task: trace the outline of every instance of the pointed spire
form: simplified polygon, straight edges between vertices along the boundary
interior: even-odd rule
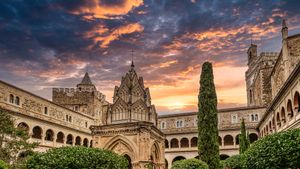
[[[131,55],[132,59],[131,57],[132,60],[131,64],[131,68],[134,68],[134,64],[133,57],[134,50],[132,49],[131,51]]]
[[[89,76],[88,72],[86,72],[83,79],[82,80],[80,84],[88,85],[92,85],[93,84]]]

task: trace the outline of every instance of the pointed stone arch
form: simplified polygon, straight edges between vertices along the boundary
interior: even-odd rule
[[[153,160],[152,162],[156,163],[161,161],[161,153],[159,145],[156,141],[152,144],[151,150],[150,159],[154,159]]]
[[[136,158],[137,151],[136,148],[137,146],[128,139],[125,137],[121,135],[117,135],[107,142],[107,144],[102,148],[113,151],[118,154],[123,156],[124,155],[128,155],[130,158],[132,162],[134,162]]]

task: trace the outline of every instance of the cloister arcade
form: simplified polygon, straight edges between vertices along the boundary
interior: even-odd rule
[[[166,150],[171,149],[191,148],[196,147],[197,147],[197,143],[198,139],[197,137],[192,137],[191,139],[185,138],[187,137],[184,137],[180,138],[172,138],[168,140],[167,138],[165,141],[165,146]],[[219,145],[222,147],[237,145],[239,145],[239,136],[240,134],[233,136],[229,134],[228,134],[223,137],[219,136]],[[252,143],[258,139],[258,135],[255,133],[250,133],[249,136],[250,142]]]
[[[260,133],[260,134],[262,137],[276,132],[279,131],[283,130],[288,123],[291,123],[296,120],[296,115],[297,117],[300,113],[300,96],[298,91],[295,91],[292,95],[292,96],[286,98],[275,110],[271,117],[267,120],[269,121],[265,123],[264,127],[261,128]]]
[[[30,136],[30,141],[34,142],[38,142],[42,145],[44,145],[47,147],[55,147],[71,145],[90,147],[92,146],[92,140],[85,137],[81,135],[75,134],[77,132],[69,133],[68,133],[64,131],[60,131],[48,128],[44,130],[41,126],[37,125],[33,125],[32,127],[26,123],[24,122],[19,122],[17,125],[18,128],[21,128],[27,131],[31,137]]]

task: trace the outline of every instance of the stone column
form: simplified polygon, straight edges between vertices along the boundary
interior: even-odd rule
[[[58,146],[56,144],[57,135],[54,134],[53,137],[53,147],[54,147]]]

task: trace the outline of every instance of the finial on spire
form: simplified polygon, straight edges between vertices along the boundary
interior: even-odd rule
[[[132,48],[131,53],[131,58],[132,56],[131,60],[132,58],[131,66],[133,69],[134,65],[133,56],[134,50]]]

